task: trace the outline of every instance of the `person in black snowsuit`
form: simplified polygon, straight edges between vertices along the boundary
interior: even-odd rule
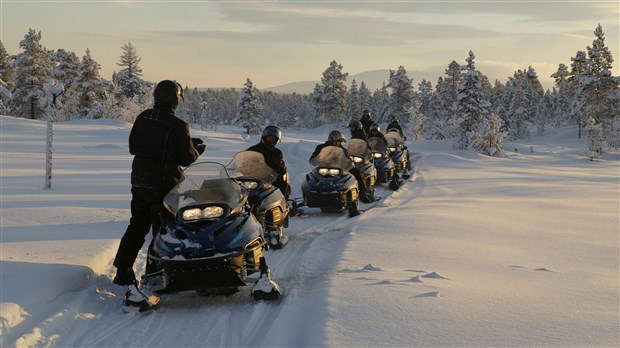
[[[291,189],[284,176],[286,175],[288,171],[285,163],[283,159],[283,155],[280,149],[276,148],[276,144],[280,141],[282,134],[281,130],[275,126],[267,126],[263,131],[261,137],[261,141],[257,144],[250,147],[247,150],[258,152],[264,156],[265,162],[268,165],[278,174],[278,178],[274,181],[273,185],[279,189],[288,201],[291,193]]]
[[[367,137],[367,134],[364,129],[362,124],[361,121],[356,120],[350,122],[349,127],[351,135],[351,139],[361,139],[365,141],[366,141]]]
[[[206,146],[201,139],[190,137],[188,124],[175,116],[175,110],[183,96],[182,87],[176,81],[164,80],[157,84],[154,91],[154,105],[152,109],[147,109],[137,116],[129,136],[129,152],[134,155],[131,176],[132,193],[130,222],[120,242],[113,264],[118,270],[112,282],[119,285],[131,285],[136,283],[133,266],[139,251],[144,243],[146,236],[151,228],[154,235],[158,233],[162,217],[166,212],[163,203],[163,198],[178,182],[181,176],[181,166],[190,166],[204,151]]]
[[[328,146],[336,146],[341,148],[344,152],[346,156],[350,158],[349,154],[347,150],[341,143],[346,142],[346,140],[341,132],[337,130],[334,130],[329,133],[328,139],[325,143],[317,145],[313,153],[310,158],[310,161],[320,153],[322,149]],[[366,185],[365,180],[361,172],[357,167],[353,166],[349,171],[356,179],[358,183],[359,195],[361,201],[365,203],[369,203],[374,201],[374,197],[369,196]]]
[[[407,140],[408,139],[404,136],[402,127],[401,126],[397,119],[393,119],[388,125],[386,129],[386,132],[389,132],[393,130],[397,130],[399,133],[399,134],[403,140]]]
[[[364,110],[360,119],[361,124],[362,123],[365,133],[368,134],[370,133],[370,127],[374,122],[371,118],[371,114],[369,110],[367,109],[365,110]]]
[[[380,127],[378,124],[374,123],[370,126],[370,131],[368,134],[368,138],[377,137],[383,139],[384,144],[387,146],[387,141],[385,138],[384,134],[380,131]]]

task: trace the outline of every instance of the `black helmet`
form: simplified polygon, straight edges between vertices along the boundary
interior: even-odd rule
[[[369,116],[370,118],[371,114],[369,109],[364,109],[362,113],[362,116]]]
[[[350,122],[349,127],[352,130],[359,130],[363,129],[363,126],[361,122],[362,121],[356,120]]]
[[[399,121],[397,120],[399,119],[391,119],[393,120],[389,123],[392,125],[400,125]]]
[[[280,129],[276,126],[270,125],[265,128],[262,133],[261,138],[261,143],[266,146],[271,147],[275,147],[275,146],[280,140],[282,136],[282,133]],[[266,136],[272,136],[276,138],[276,142],[272,143],[265,141]]]
[[[370,131],[377,130],[375,131],[380,131],[380,127],[377,123],[373,123],[374,124],[371,124],[369,129]]]
[[[163,80],[156,85],[154,92],[154,99],[155,103],[163,103],[171,105],[175,107],[178,105],[181,100],[184,100],[183,93],[183,89],[179,83],[175,81],[169,80]]]
[[[329,133],[328,140],[331,143],[335,143],[340,141],[345,142],[346,142],[346,140],[344,136],[341,132],[337,130],[334,130]]]

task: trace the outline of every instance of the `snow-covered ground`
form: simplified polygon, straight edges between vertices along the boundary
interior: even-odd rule
[[[507,158],[493,158],[470,152],[452,150],[450,141],[427,141],[410,144],[416,173],[396,193],[380,187],[382,199],[356,217],[321,214],[318,209],[307,209],[302,216],[293,218],[286,231],[291,241],[284,249],[266,252],[273,278],[284,288],[285,296],[277,303],[253,302],[247,289],[229,297],[200,297],[192,293],[163,295],[164,306],[151,314],[125,314],[120,310],[124,289],[111,283],[113,255],[129,220],[129,176],[131,159],[126,145],[131,124],[106,119],[55,123],[52,190],[44,190],[46,122],[0,117],[1,148],[0,339],[1,347],[84,347],[327,346],[331,347],[422,346],[426,347],[467,346],[486,347],[509,346],[619,346],[619,253],[620,156],[616,153],[594,162],[584,159],[584,140],[576,138],[576,128],[547,128],[547,135],[520,142],[506,143]],[[310,130],[286,129],[280,145],[292,175],[293,197],[301,197],[301,181],[311,168],[307,160],[316,144],[324,140],[331,127]],[[191,130],[193,135],[205,138],[207,149],[200,159],[228,162],[234,153],[255,143],[259,137],[243,135],[239,128],[221,127],[216,131]],[[144,248],[135,266],[138,274],[143,273]]]

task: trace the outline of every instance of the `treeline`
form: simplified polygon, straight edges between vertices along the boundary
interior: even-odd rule
[[[396,119],[407,126],[408,133],[414,140],[454,138],[456,148],[476,150],[492,155],[502,154],[502,142],[508,137],[516,139],[528,138],[532,124],[541,136],[549,126],[579,125],[579,136],[586,135],[589,141],[588,150],[593,157],[598,157],[609,147],[620,148],[620,78],[611,74],[613,58],[605,42],[603,28],[599,25],[595,30],[593,43],[570,58],[570,64],[560,64],[553,76],[556,85],[550,90],[544,90],[533,67],[516,70],[505,84],[497,80],[493,83],[481,72],[476,69],[474,53],[470,51],[463,64],[451,61],[434,86],[424,79],[415,85],[403,66],[390,71],[382,88],[370,92],[363,81],[347,81],[348,74],[338,62],[332,61],[323,73],[313,92],[308,94],[284,94],[258,90],[249,78],[240,89],[209,89],[185,88],[185,101],[178,107],[178,116],[197,126],[207,129],[222,125],[237,125],[256,135],[267,123],[287,127],[311,128],[327,123],[345,123],[358,118],[365,109],[370,110],[376,123],[382,123]],[[54,121],[88,118],[112,118],[130,121],[142,110],[151,106],[154,82],[142,80],[141,59],[131,42],[121,46],[122,54],[118,62],[119,71],[114,73],[111,81],[102,79],[99,73],[100,67],[87,50],[80,60],[75,53],[59,49],[53,52],[42,47],[40,32],[30,29],[18,46],[24,51],[11,57],[0,40],[0,113],[38,120],[47,116],[41,102],[45,97],[45,83],[58,83],[64,85],[64,92],[58,97],[63,105],[53,110]]]

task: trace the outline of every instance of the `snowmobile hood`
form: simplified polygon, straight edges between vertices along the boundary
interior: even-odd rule
[[[372,137],[367,140],[373,152],[379,152],[383,153],[387,152],[388,148],[387,147],[383,141],[383,139],[378,137]]]
[[[372,153],[367,142],[361,139],[350,139],[348,146],[348,151],[350,156],[361,157],[365,162],[369,162],[372,158]]]
[[[229,177],[225,167],[222,164],[214,162],[201,162],[191,165],[185,169],[179,182],[164,198],[164,205],[171,213],[175,214],[184,207],[202,204],[224,204],[230,207],[232,213],[235,213],[243,208],[243,206],[247,199],[248,193],[245,189],[234,180]]]
[[[276,171],[266,164],[264,157],[260,152],[245,150],[237,153],[226,167],[229,177],[236,179],[246,179],[259,181],[265,183],[272,183],[277,179],[278,175]]]
[[[389,147],[394,147],[399,148],[403,146],[404,144],[404,140],[397,131],[392,131],[385,134],[385,138]]]

